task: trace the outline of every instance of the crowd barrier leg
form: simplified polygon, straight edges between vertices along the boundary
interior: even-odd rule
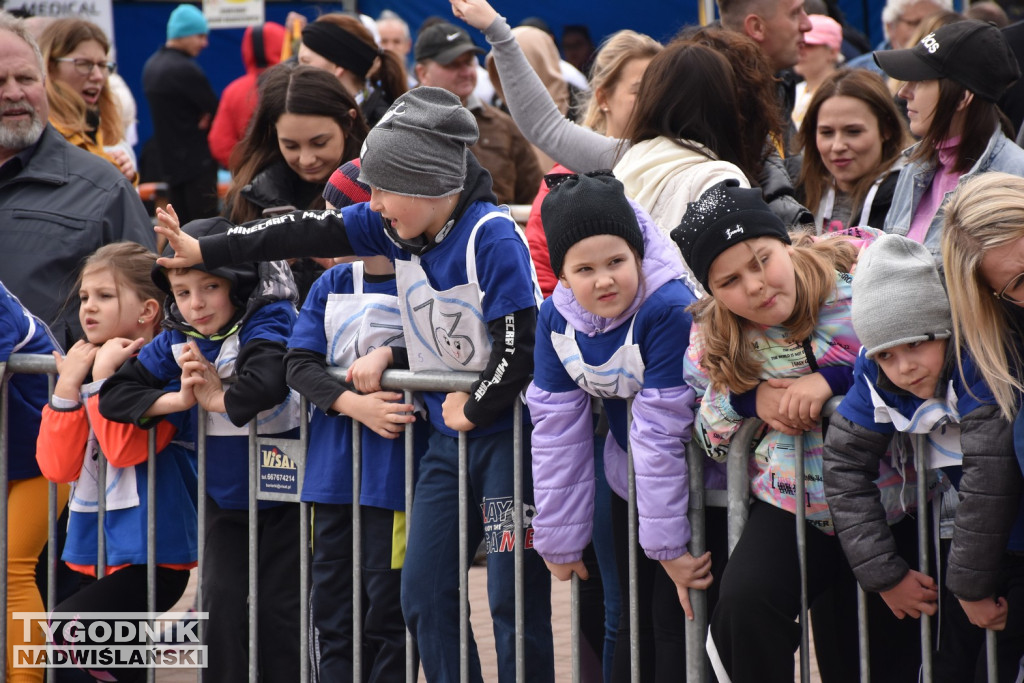
[[[926,455],[929,449],[926,433],[915,437],[915,454],[914,465],[917,473],[918,527],[918,563],[920,572],[927,575],[932,575],[929,566],[929,543],[927,505],[927,470]],[[931,620],[923,615],[920,619],[920,639],[922,662],[922,683],[929,683],[933,680],[932,663],[932,645]]]
[[[249,622],[248,627],[248,675],[250,681],[258,681],[258,530],[258,472],[257,427],[256,420],[249,422],[249,471],[248,494],[248,601]]]
[[[523,442],[522,403],[516,400],[513,407],[513,509],[515,526],[513,527],[514,541],[513,549],[514,555],[515,609],[515,668],[517,681],[525,681],[525,656],[524,553],[526,529],[524,516],[523,493]]]
[[[460,597],[459,601],[460,667],[460,682],[465,683],[469,682],[469,596],[468,573],[469,568],[468,521],[469,494],[468,489],[468,463],[467,440],[465,432],[458,432],[458,494],[459,510],[458,514],[459,534],[459,579]]]
[[[299,580],[300,602],[300,637],[299,642],[300,660],[299,683],[307,683],[310,679],[310,645],[309,640],[310,630],[307,626],[310,622],[310,543],[311,527],[310,504],[305,502],[299,502],[300,524],[299,536],[300,542],[300,573]]]
[[[689,589],[689,598],[694,618],[685,622],[686,672],[686,683],[701,683],[707,679],[705,648],[708,618],[707,609],[707,594],[705,590]],[[687,445],[686,456],[688,465],[689,505],[688,515],[691,531],[689,553],[696,558],[701,556],[707,551],[705,509],[704,470],[704,454],[691,442]]]
[[[857,589],[858,639],[858,645],[860,673],[859,679],[861,683],[870,683],[870,657],[868,623],[867,610],[867,595],[858,582]]]
[[[570,638],[572,683],[581,683],[581,661],[580,650],[581,644],[580,639],[581,635],[580,620],[580,577],[574,573],[571,578],[570,591]]]
[[[415,480],[415,435],[413,423],[407,423],[404,431],[405,445],[405,516],[406,548],[408,548],[408,536],[412,521],[412,511],[414,498]],[[416,655],[416,644],[411,632],[407,627],[406,632],[406,683],[415,683],[418,677],[418,663]],[[405,389],[403,399],[406,404],[413,404],[413,393]]]
[[[800,610],[799,619],[801,627],[800,661],[801,667],[800,675],[802,683],[810,683],[809,613],[807,581],[806,496],[805,490],[804,445],[803,435],[795,439],[795,501],[797,548],[800,571]]]
[[[362,578],[362,518],[361,503],[362,451],[361,434],[363,427],[359,422],[352,420],[352,514],[351,521],[352,543],[352,626],[353,630],[352,649],[353,681],[363,681],[363,672],[362,643],[363,637]]]
[[[987,679],[988,683],[998,683],[998,678],[997,648],[996,639],[996,632],[992,630],[986,630],[986,649]]]
[[[157,567],[156,550],[157,539],[156,522],[157,501],[156,488],[156,429],[149,429],[148,433],[147,476],[147,610],[151,616],[149,620],[152,633],[152,627],[155,622],[152,616],[156,611],[157,596],[156,571]],[[155,683],[156,669],[151,667],[147,669],[147,683]],[[106,497],[100,496],[101,500]]]
[[[639,607],[638,602],[638,558],[637,554],[638,534],[638,518],[636,494],[635,471],[631,445],[627,439],[627,475],[628,497],[628,585],[630,644],[630,683],[640,683]],[[627,410],[627,435],[632,432],[632,400],[629,400]]]
[[[7,535],[8,523],[8,490],[9,484],[7,463],[9,459],[9,419],[8,412],[9,390],[7,370],[7,363],[3,361],[0,365],[0,420],[0,465],[0,489],[4,492],[0,503],[0,554],[0,571],[5,578],[4,586],[0,591],[0,605],[5,616],[0,622],[0,671],[6,676],[7,664],[7,600],[6,579],[8,571],[8,539]]]
[[[57,589],[58,537],[57,523],[60,512],[58,508],[58,492],[56,483],[50,482],[48,486],[48,509],[47,572],[47,592],[44,603],[48,612],[52,612],[57,607]],[[56,380],[56,375],[48,372],[48,386],[47,397],[52,396]],[[47,683],[53,683],[56,679],[56,671],[52,668],[46,670],[45,679]]]
[[[196,445],[197,463],[197,562],[195,602],[200,611],[204,611],[203,592],[203,578],[206,531],[205,519],[206,515],[206,470],[207,448],[207,413],[201,407],[197,407]],[[197,628],[197,634],[200,643],[206,643],[205,620],[199,620]],[[203,681],[202,669],[197,669],[197,681]]]
[[[98,578],[106,575],[106,541],[105,537],[106,495],[98,495],[97,500],[97,543],[96,574]],[[97,491],[106,492],[106,472],[107,464],[105,455],[97,445]]]
[[[48,486],[48,531],[47,554],[47,594],[45,598],[46,611],[50,612],[54,611],[57,605],[57,583],[58,541],[57,526],[59,514],[57,485],[51,481]],[[53,683],[56,679],[56,670],[51,668],[46,671],[45,680],[49,683]],[[51,376],[50,394],[52,394],[53,384],[53,376]]]

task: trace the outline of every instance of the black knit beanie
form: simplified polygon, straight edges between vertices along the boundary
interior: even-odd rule
[[[566,252],[576,243],[591,236],[608,234],[622,238],[633,248],[642,260],[644,253],[644,240],[634,210],[626,198],[622,184],[607,171],[599,171],[584,175],[571,174],[567,175],[555,174],[546,176],[545,180],[552,189],[541,204],[541,216],[547,241],[552,269],[556,276],[560,276]]]
[[[708,279],[710,268],[715,258],[728,248],[743,241],[761,237],[774,237],[789,245],[791,241],[785,226],[764,201],[760,189],[740,188],[738,180],[730,179],[717,183],[708,189],[694,202],[690,202],[679,226],[672,231],[671,237],[677,244],[686,263],[705,290],[709,292]]]

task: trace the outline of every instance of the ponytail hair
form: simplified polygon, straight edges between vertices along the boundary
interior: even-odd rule
[[[76,295],[81,286],[83,277],[90,271],[109,269],[119,291],[123,287],[131,291],[142,301],[153,299],[159,304],[158,312],[154,321],[154,332],[159,329],[166,294],[152,280],[151,273],[157,259],[157,255],[136,242],[122,241],[107,244],[99,248],[85,259],[73,291]]]
[[[379,48],[373,36],[358,18],[344,13],[329,13],[319,17],[313,24],[326,23],[338,28],[354,37],[377,52],[368,70],[361,73],[350,64],[335,62],[338,66],[348,70],[355,79],[364,87],[368,83],[381,92],[388,103],[392,102],[408,90],[404,67],[398,57],[389,51]],[[331,55],[321,55],[330,60]]]

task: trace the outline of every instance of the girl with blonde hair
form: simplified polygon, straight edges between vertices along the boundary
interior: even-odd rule
[[[74,18],[61,18],[48,23],[40,35],[39,43],[47,69],[46,88],[50,111],[49,121],[72,144],[111,161],[130,181],[137,182],[136,170],[124,145],[124,131],[116,97],[108,85],[108,79],[117,67],[109,58],[111,44],[100,27],[86,20]]]
[[[749,462],[751,503],[748,520],[720,581],[719,600],[711,618],[708,651],[719,679],[737,682],[792,681],[794,652],[799,642],[800,576],[793,515],[801,505],[806,515],[807,592],[811,603],[837,585],[844,562],[822,487],[822,407],[832,396],[844,394],[851,383],[859,343],[850,322],[852,267],[858,251],[851,239],[814,239],[804,233],[789,233],[763,200],[759,190],[742,188],[733,180],[717,184],[692,203],[672,237],[708,295],[689,308],[694,318],[684,370],[685,381],[702,396],[695,431],[713,459],[725,460],[733,437],[747,418],[760,418],[766,425],[756,433]],[[839,628],[856,621],[841,612],[815,619],[816,646],[821,670],[850,671],[840,641]],[[888,469],[879,481],[886,510],[898,509],[898,481]],[[798,441],[802,440],[805,498],[797,498]]]

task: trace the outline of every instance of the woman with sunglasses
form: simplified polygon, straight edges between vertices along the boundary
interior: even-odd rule
[[[943,26],[928,34],[916,45],[908,49],[874,52],[875,61],[891,77],[904,82],[897,95],[906,101],[910,131],[922,141],[905,151],[907,163],[900,173],[884,228],[888,232],[906,236],[927,246],[934,255],[939,255],[944,208],[949,194],[965,180],[987,171],[1000,171],[1024,176],[1024,151],[1013,143],[1013,128],[996,104],[1000,97],[1021,75],[1017,60],[999,30],[993,25],[978,21],[964,21]]]
[[[49,122],[71,143],[87,151],[110,160],[132,183],[138,180],[135,165],[124,137],[124,131],[115,96],[108,86],[108,78],[117,66],[109,58],[110,42],[100,27],[88,21],[75,18],[61,18],[49,23],[40,36],[39,43],[46,66],[46,88],[50,111]]]

